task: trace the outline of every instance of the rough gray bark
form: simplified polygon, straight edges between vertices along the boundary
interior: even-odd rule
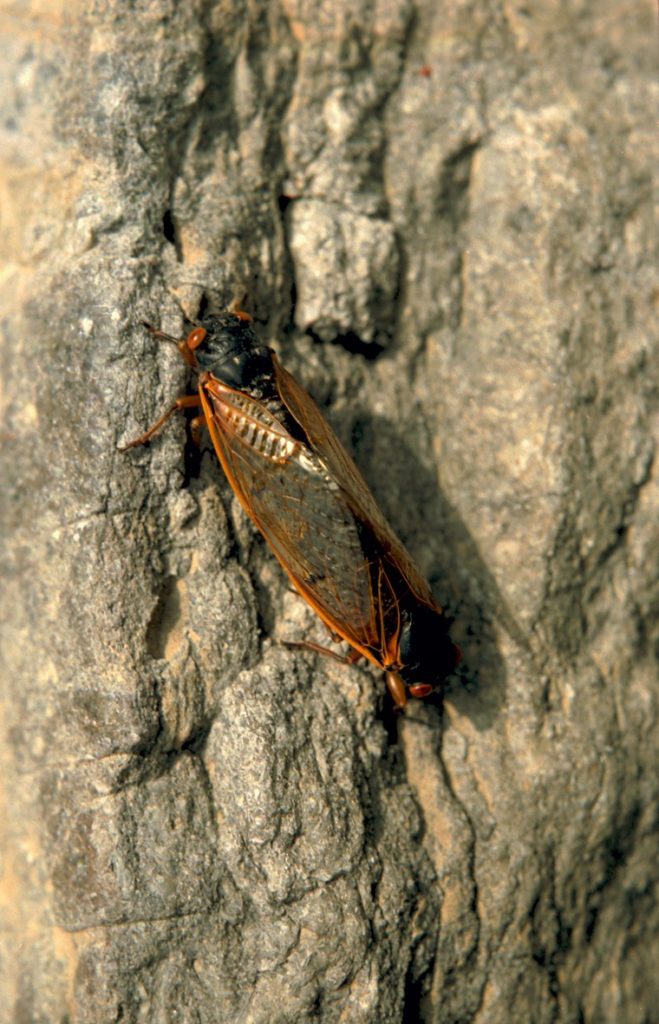
[[[16,7],[4,21],[2,301],[3,315],[2,810],[0,1018],[8,1021],[373,1022],[650,1022],[658,1004],[657,793],[657,367],[651,177],[659,158],[655,134],[654,15],[650,4],[360,3],[101,2],[66,6],[54,0],[42,14]],[[147,450],[117,454],[185,385],[177,355],[138,327],[144,318],[177,333],[203,300],[219,308],[245,295],[262,333],[327,409],[394,524],[455,616],[465,666],[441,703],[417,705],[399,722],[388,713],[377,674],[284,648],[281,638],[326,639],[234,502],[210,452],[183,455],[183,424],[173,425]]]

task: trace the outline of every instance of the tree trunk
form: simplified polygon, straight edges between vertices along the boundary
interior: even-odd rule
[[[12,77],[0,96],[3,119],[3,330],[2,799],[0,1019],[15,1022],[462,1022],[646,1022],[656,1014],[658,942],[657,474],[656,269],[652,256],[651,177],[657,163],[654,12],[650,4],[512,4],[386,0],[381,3],[82,2],[6,7],[3,53]],[[285,638],[327,643],[325,629],[298,597],[234,500],[207,442],[197,454],[177,417],[148,448],[118,453],[187,387],[177,351],[144,331],[143,320],[179,336],[187,318],[236,301],[252,312],[260,336],[318,399],[454,621],[464,660],[443,696],[394,715],[378,673],[284,646]]]

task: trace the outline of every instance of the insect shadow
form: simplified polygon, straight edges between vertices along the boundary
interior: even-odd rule
[[[500,623],[520,645],[527,646],[491,573],[480,556],[475,542],[460,516],[438,485],[435,475],[420,459],[388,419],[360,411],[351,415],[351,424],[333,419],[340,435],[351,440],[348,446],[387,518],[412,555],[425,569],[435,597],[453,621],[451,636],[464,652],[462,663],[440,692],[427,698],[424,703],[439,706],[446,698],[480,730],[489,729],[505,701],[506,669],[497,646],[495,624]]]

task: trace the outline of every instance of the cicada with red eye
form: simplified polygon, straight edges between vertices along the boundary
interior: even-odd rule
[[[321,618],[334,638],[345,640],[353,650],[344,660],[352,663],[364,657],[383,670],[395,705],[405,707],[408,697],[424,698],[437,689],[458,663],[461,654],[448,635],[448,620],[430,592],[430,587],[384,517],[361,474],[310,395],[281,364],[272,349],[258,342],[249,315],[235,312],[205,317],[178,345],[181,355],[197,375],[197,394],[181,398],[145,433],[122,450],[146,443],[177,409],[201,406],[201,413],[192,423],[194,433],[205,423],[228,481],[249,518],[261,532],[298,592]],[[338,655],[314,644],[300,644],[329,654]],[[177,341],[150,327],[153,334]]]

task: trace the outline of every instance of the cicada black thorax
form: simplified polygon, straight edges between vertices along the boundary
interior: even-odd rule
[[[278,390],[272,349],[262,344],[257,337],[250,321],[240,319],[229,313],[207,316],[200,324],[206,331],[206,337],[195,353],[199,369],[210,374],[223,384],[236,391],[233,401],[237,408],[242,407],[244,414],[261,420],[263,426],[275,427],[275,433],[285,432],[297,442],[306,443],[306,435],[283,402]],[[240,400],[241,393],[245,400]]]
[[[204,387],[204,375],[210,375],[210,382],[205,385],[211,403],[221,402],[221,416],[232,423],[234,433],[268,462],[282,466],[292,461],[306,474],[310,473],[324,479],[328,488],[333,485],[320,458],[315,453],[302,426],[291,413],[280,395],[272,349],[259,342],[250,321],[239,319],[230,313],[206,317],[201,323],[207,335],[194,353],[201,373],[200,382]]]
[[[226,313],[206,317],[199,324],[207,332],[202,342],[195,350],[195,357],[200,370],[211,374],[230,387],[246,392],[257,400],[262,400],[265,395],[274,389],[274,371],[271,349],[260,343],[249,321],[240,319],[232,314]]]

